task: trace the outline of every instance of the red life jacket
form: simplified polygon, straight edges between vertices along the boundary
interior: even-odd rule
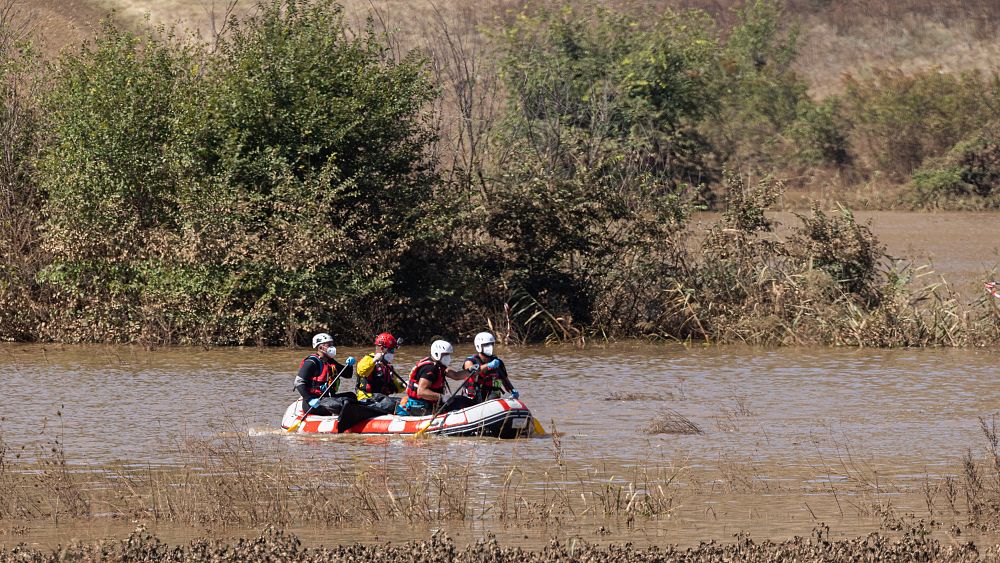
[[[463,395],[472,399],[480,400],[497,386],[500,374],[499,369],[487,369],[486,365],[491,360],[483,361],[478,354],[467,357],[465,362],[472,362],[474,366],[478,366],[479,370],[474,376],[467,379],[463,385]]]
[[[378,393],[389,395],[396,392],[396,387],[393,378],[393,370],[392,365],[380,359],[374,362],[374,367],[372,373],[366,378],[359,377],[357,383],[357,388],[369,394]],[[374,358],[374,352],[367,355]]]
[[[430,385],[430,390],[439,393],[444,393],[444,387],[446,368],[428,357],[421,360],[415,365],[410,374],[406,392],[409,398],[427,401],[419,396],[417,392],[419,381],[417,373],[420,368],[426,365],[434,365],[435,378]]]
[[[304,366],[306,362],[313,358],[320,363],[322,368],[320,374],[309,379],[308,381],[308,391],[311,395],[320,396],[324,390],[324,386],[328,384],[331,378],[331,365],[324,361],[319,354],[313,354],[303,359],[300,365],[300,369]]]

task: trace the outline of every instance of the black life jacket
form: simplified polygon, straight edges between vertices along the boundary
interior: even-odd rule
[[[446,368],[442,365],[428,357],[421,360],[415,365],[410,374],[406,392],[408,397],[420,400],[425,400],[418,395],[417,391],[419,383],[419,379],[417,375],[419,369],[424,366],[431,365],[435,366],[434,372],[435,376],[430,386],[430,390],[439,393],[444,393],[444,387]]]

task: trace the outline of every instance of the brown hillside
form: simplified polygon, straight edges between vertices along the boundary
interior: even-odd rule
[[[67,46],[79,43],[93,34],[100,19],[108,12],[93,0],[38,0],[26,1],[22,0],[14,2],[14,8],[17,13],[16,18],[22,21],[27,21],[41,42],[43,49],[49,52],[55,52]]]
[[[1000,20],[1000,0],[895,1],[885,0],[788,0],[788,8],[801,27],[799,70],[819,97],[839,90],[844,73],[863,74],[874,68],[895,68],[908,71],[937,67],[947,72],[975,69],[990,71],[1000,68],[1000,41],[992,31]],[[120,19],[137,26],[181,23],[181,27],[210,37],[214,18],[218,23],[230,0],[16,0],[21,9],[33,11],[38,20],[37,28],[48,51],[78,42],[93,32],[96,22],[112,8]],[[420,45],[428,30],[447,22],[449,29],[474,42],[477,38],[476,27],[518,9],[522,0],[485,0],[473,3],[465,0],[343,0],[348,21],[360,27],[373,6],[380,23],[398,32],[403,47]],[[732,22],[731,9],[743,3],[737,0],[681,0],[637,2],[633,0],[617,0],[617,4],[706,9],[725,23]],[[256,0],[241,0],[236,3],[236,13],[246,13],[255,8]]]

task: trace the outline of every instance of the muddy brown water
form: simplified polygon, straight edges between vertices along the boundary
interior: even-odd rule
[[[708,539],[728,540],[739,529],[774,539],[806,534],[821,521],[845,538],[879,528],[871,497],[901,514],[930,518],[920,491],[923,484],[960,471],[962,454],[984,449],[977,418],[1000,412],[999,356],[994,350],[779,348],[627,343],[592,343],[582,350],[567,346],[504,348],[500,351],[524,400],[547,428],[561,431],[559,456],[579,480],[598,475],[620,481],[637,469],[682,472],[677,511],[655,519],[629,522],[585,516],[553,525],[499,529],[487,520],[442,525],[455,537],[472,539],[492,530],[515,544],[540,545],[552,537],[577,536],[599,541],[629,540],[638,544],[693,543]],[[497,487],[505,470],[516,465],[537,474],[554,468],[556,452],[551,439],[506,441],[438,437],[416,443],[407,439],[287,436],[277,428],[283,411],[294,398],[292,379],[305,350],[241,348],[144,350],[136,347],[3,344],[0,348],[0,428],[9,447],[29,458],[45,441],[59,437],[72,464],[93,469],[119,460],[136,466],[181,464],[183,459],[171,445],[184,437],[243,432],[267,449],[276,446],[287,459],[320,467],[382,463],[401,473],[414,458],[431,470],[451,461],[472,465],[475,487]],[[878,214],[872,217],[873,229],[897,256],[934,259],[936,270],[974,294],[997,260],[998,225],[992,214]],[[71,538],[126,534],[132,524],[95,521],[84,524],[30,523],[27,534],[6,533],[18,524],[0,522],[0,543],[56,543]],[[699,435],[648,435],[650,421],[670,408],[703,428]],[[307,542],[325,543],[375,538],[346,527],[297,530]],[[424,538],[438,524],[397,526],[382,541]],[[425,350],[414,345],[402,348],[395,361],[403,373]],[[163,528],[164,538],[182,541],[199,531]],[[639,393],[646,398],[627,401],[606,400],[612,393]],[[368,350],[343,346],[340,354],[360,356]],[[462,343],[455,355],[472,353],[471,345]],[[527,489],[548,486],[537,481],[522,484]],[[875,488],[852,486],[863,481],[875,482]]]

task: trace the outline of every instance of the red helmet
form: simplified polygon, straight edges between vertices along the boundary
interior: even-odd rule
[[[374,342],[375,346],[379,346],[390,349],[397,347],[397,341],[395,337],[391,334],[387,332],[383,332],[377,336]]]

